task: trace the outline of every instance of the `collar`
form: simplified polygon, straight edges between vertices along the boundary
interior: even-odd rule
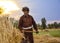
[[[25,17],[29,17],[29,14],[25,15],[23,16]]]

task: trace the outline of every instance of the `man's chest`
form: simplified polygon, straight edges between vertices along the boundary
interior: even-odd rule
[[[32,22],[32,18],[30,17],[24,17],[23,20],[24,23],[31,23]]]

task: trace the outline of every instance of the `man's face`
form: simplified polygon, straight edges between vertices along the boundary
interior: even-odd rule
[[[28,11],[24,11],[23,10],[24,14],[28,14],[30,12]]]

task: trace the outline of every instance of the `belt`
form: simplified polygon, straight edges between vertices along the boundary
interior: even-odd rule
[[[24,28],[26,27],[21,27],[24,29],[29,29],[33,28],[33,25],[29,27]]]

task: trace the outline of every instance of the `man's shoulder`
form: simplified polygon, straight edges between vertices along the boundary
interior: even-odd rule
[[[32,18],[34,17],[32,15],[28,15]]]
[[[26,16],[24,15],[23,15],[19,18],[24,18]],[[31,15],[27,15],[32,18],[34,17]]]
[[[19,19],[22,19],[23,18],[23,14],[22,17],[21,15]]]

